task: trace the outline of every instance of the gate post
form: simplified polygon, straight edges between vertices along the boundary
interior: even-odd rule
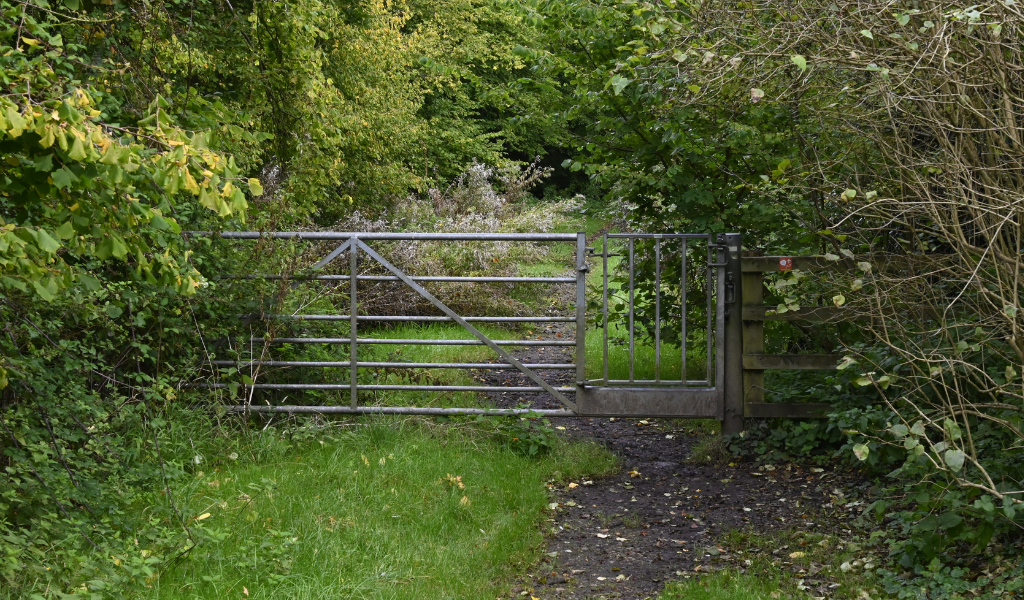
[[[576,390],[575,399],[579,413],[585,413],[585,399],[584,386],[586,379],[586,345],[585,341],[586,327],[586,278],[588,270],[587,262],[586,232],[577,232],[576,264],[576,317],[575,328],[576,354],[575,358],[576,366],[575,386]]]
[[[722,435],[739,433],[744,427],[742,348],[742,311],[740,299],[742,295],[742,272],[741,267],[742,235],[738,233],[724,234],[726,250],[725,283],[725,304],[726,316],[724,345],[725,356],[723,389],[724,403],[724,417],[722,423]]]

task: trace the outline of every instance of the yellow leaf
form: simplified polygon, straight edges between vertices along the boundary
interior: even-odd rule
[[[30,46],[38,46],[40,43],[40,41],[36,39],[28,38],[23,36],[22,38],[21,36],[21,41]]]
[[[199,195],[199,189],[198,185],[196,181],[192,175],[190,169],[185,168],[184,171],[185,189],[192,193],[194,195]]]
[[[212,514],[207,512],[200,515],[195,518],[196,521],[200,521],[210,517],[211,515]]]

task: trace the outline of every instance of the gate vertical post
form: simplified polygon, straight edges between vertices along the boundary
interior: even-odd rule
[[[358,374],[357,329],[357,311],[358,307],[357,300],[358,250],[357,238],[352,236],[349,250],[350,256],[350,361],[350,407],[353,409],[357,408],[358,400],[357,378]]]
[[[586,277],[588,269],[586,262],[586,232],[577,232],[576,266],[576,329],[575,333],[576,349],[576,401],[578,409],[581,413],[585,413],[584,402],[584,384],[586,380],[586,346],[585,342],[586,322]]]
[[[722,424],[722,434],[738,434],[744,427],[742,348],[742,310],[741,306],[742,290],[742,272],[741,267],[742,235],[738,233],[731,233],[724,236],[726,248],[725,287],[726,318],[724,343],[725,357],[723,390],[724,394],[724,418]]]

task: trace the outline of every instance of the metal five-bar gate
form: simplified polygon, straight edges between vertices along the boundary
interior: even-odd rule
[[[301,275],[247,273],[227,276],[238,278],[286,279],[293,288],[316,280],[347,287],[347,314],[259,314],[265,324],[277,320],[347,322],[347,337],[293,337],[253,336],[247,339],[249,358],[211,361],[218,367],[344,368],[348,373],[347,381],[332,383],[282,383],[251,381],[246,387],[248,402],[233,411],[276,412],[517,415],[530,412],[551,416],[623,416],[712,418],[723,420],[723,432],[742,429],[742,399],[741,326],[733,289],[740,276],[740,234],[604,234],[599,246],[588,247],[585,234],[536,233],[249,232],[189,232],[193,235],[218,235],[225,239],[339,243]],[[388,260],[374,245],[419,242],[464,244],[476,242],[575,243],[575,268],[572,276],[554,277],[410,275]],[[574,286],[575,314],[561,315],[468,316],[459,314],[424,286],[441,282],[479,284],[552,284]],[[394,391],[511,392],[547,392],[564,406],[555,410],[369,406],[359,392]],[[359,369],[516,369],[532,382],[532,386],[453,385],[360,383]],[[360,347],[388,345],[486,345],[501,362],[405,362],[361,360]],[[359,282],[396,282],[408,287],[436,309],[437,315],[373,315],[361,310]],[[375,332],[371,325],[390,322],[455,323],[473,339],[399,339],[359,335],[363,331]],[[492,340],[473,323],[572,323],[573,339]],[[348,392],[348,405],[310,406],[292,404],[260,405],[250,401],[256,390],[334,390]],[[348,361],[274,360],[272,347],[282,344],[323,344],[348,346]],[[523,363],[508,350],[532,346],[573,348],[574,362]],[[601,261],[601,305],[587,323],[587,275],[595,261]],[[588,377],[586,343],[588,331],[602,338],[601,368]],[[552,373],[574,371],[574,386],[551,384]],[[336,261],[346,261],[348,274],[326,274],[321,271]],[[689,312],[703,313],[699,323],[693,323]],[[642,374],[638,369],[638,351],[644,355]],[[688,364],[688,356],[697,356],[701,365]],[[665,339],[678,349],[667,353]],[[228,383],[211,383],[207,387],[230,387]],[[691,311],[696,298],[703,310]],[[621,261],[612,276],[613,260]],[[367,261],[380,266],[369,270]]]

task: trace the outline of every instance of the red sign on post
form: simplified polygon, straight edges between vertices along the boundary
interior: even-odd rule
[[[793,259],[790,257],[779,257],[779,271],[791,271],[793,267]]]

